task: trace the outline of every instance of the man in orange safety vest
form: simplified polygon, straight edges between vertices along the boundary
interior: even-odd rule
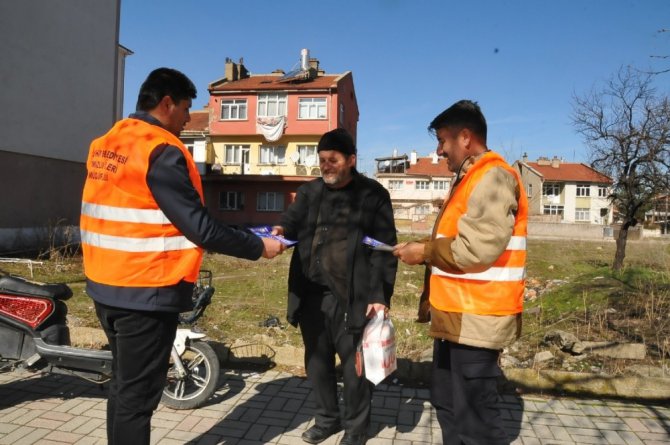
[[[420,321],[431,320],[430,335],[435,337],[431,383],[431,402],[436,410],[445,445],[468,444],[509,444],[510,440],[503,428],[501,415],[497,407],[497,377],[502,375],[498,362],[500,351],[518,338],[520,334],[524,289],[528,205],[519,174],[496,153],[486,147],[487,128],[485,118],[476,102],[462,100],[449,107],[432,121],[429,128],[438,137],[437,154],[445,158],[455,178],[439,214],[430,238],[419,242],[400,243],[393,252],[400,260],[410,265],[425,264],[427,269],[419,316]]]

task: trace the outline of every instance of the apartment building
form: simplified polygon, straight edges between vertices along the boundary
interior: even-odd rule
[[[319,176],[317,145],[322,134],[336,128],[344,128],[350,132],[355,140],[359,115],[352,73],[348,71],[337,74],[326,73],[321,67],[318,59],[310,58],[308,49],[300,52],[299,66],[287,72],[279,69],[267,74],[251,74],[241,58],[237,63],[228,58],[225,63],[225,76],[211,83],[208,89],[210,95],[207,109],[203,113],[208,116],[206,128],[203,120],[193,120],[181,138],[192,147],[195,160],[201,171],[207,205],[212,213],[230,224],[247,225],[270,224],[278,222],[282,212],[294,199],[297,188],[303,183]],[[195,111],[192,117],[200,115]]]
[[[377,180],[388,190],[390,194],[396,220],[409,220],[414,222],[425,220],[429,216],[437,213],[445,198],[454,175],[448,168],[446,160],[437,156],[435,152],[426,157],[418,157],[417,152],[413,150],[408,157],[406,154],[398,155],[396,151],[391,157],[375,158],[377,166],[375,176]]]
[[[557,157],[550,159],[546,157],[540,157],[536,162],[532,162],[524,155],[523,159],[515,162],[513,166],[519,171],[528,197],[530,218],[538,221],[580,223],[607,225],[612,223],[613,215],[613,206],[608,198],[612,184],[611,178],[582,163],[567,163]]]

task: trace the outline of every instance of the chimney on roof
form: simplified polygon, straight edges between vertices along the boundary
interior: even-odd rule
[[[233,62],[228,56],[225,60],[225,67],[224,74],[225,78],[229,81],[235,81],[249,77],[249,72],[245,67],[243,63],[243,58],[240,58],[238,63]]]
[[[412,151],[410,154],[410,165],[415,165],[417,162],[417,154],[416,150],[412,150]]]
[[[522,162],[527,163],[528,161],[528,156],[526,152],[525,151],[522,158]]]
[[[551,165],[551,164],[550,160],[546,157],[539,157],[537,161],[538,165],[542,166],[546,166]]]
[[[437,154],[436,152],[432,152],[431,155],[432,160],[432,164],[438,164],[439,159]]]
[[[554,168],[559,168],[561,161],[557,156],[554,156],[551,161],[551,167]]]
[[[324,70],[319,68],[319,60],[316,58],[310,58],[309,61],[309,70],[313,77],[321,76],[325,74]]]

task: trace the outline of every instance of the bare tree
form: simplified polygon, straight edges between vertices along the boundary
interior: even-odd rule
[[[651,83],[651,74],[644,74],[630,67],[622,67],[606,84],[601,90],[593,90],[582,97],[574,96],[572,121],[576,129],[584,138],[589,150],[590,160],[593,167],[613,178],[613,185],[610,199],[619,213],[622,225],[616,240],[616,251],[612,269],[619,272],[623,265],[629,228],[636,225],[642,212],[661,191],[668,191],[670,158],[670,103],[667,95],[657,95]]]

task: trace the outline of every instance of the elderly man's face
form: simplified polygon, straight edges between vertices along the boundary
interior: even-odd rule
[[[332,188],[340,188],[345,186],[352,180],[352,171],[356,163],[356,155],[346,155],[339,151],[335,150],[322,150],[318,152],[319,158],[319,162],[322,178],[327,185]]]

